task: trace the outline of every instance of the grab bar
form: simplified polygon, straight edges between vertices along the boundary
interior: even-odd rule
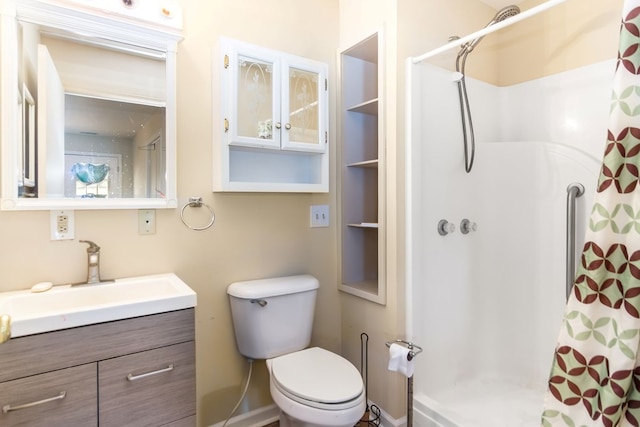
[[[576,242],[575,238],[576,232],[576,199],[584,194],[585,190],[584,185],[575,182],[568,185],[567,190],[567,212],[566,223],[567,227],[566,232],[566,299],[568,299],[575,279],[575,248]]]

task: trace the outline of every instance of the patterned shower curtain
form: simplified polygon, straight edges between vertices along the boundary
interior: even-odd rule
[[[640,426],[640,0],[627,0],[624,5],[607,143],[585,245],[572,292],[568,302],[551,371],[541,426]]]

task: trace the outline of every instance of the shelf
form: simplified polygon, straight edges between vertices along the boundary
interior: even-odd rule
[[[378,281],[374,280],[365,281],[339,284],[339,290],[352,295],[371,301],[378,303],[382,303],[384,301],[384,297],[380,293]]]
[[[367,228],[378,229],[379,227],[378,223],[375,223],[364,222],[360,223],[353,223],[347,224],[348,227],[363,228]]]
[[[384,191],[385,183],[381,168],[384,164],[383,118],[381,112],[383,107],[381,66],[379,59],[381,41],[378,32],[341,53],[341,91],[340,95],[341,115],[341,177],[340,188],[341,198],[340,269],[339,290],[382,305],[386,304],[385,249]]]
[[[353,106],[346,109],[349,112],[354,112],[367,114],[372,115],[378,115],[378,98],[374,98],[376,99],[369,100]]]
[[[375,160],[370,160],[358,162],[351,163],[347,164],[347,167],[352,167],[373,168],[377,168],[379,163],[378,159],[373,159]]]
[[[369,62],[378,64],[378,34],[376,33],[367,38],[363,40],[359,43],[344,51],[343,55],[352,57],[360,59]]]

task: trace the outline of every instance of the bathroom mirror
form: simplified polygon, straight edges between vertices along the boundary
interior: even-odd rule
[[[2,67],[2,123],[2,197],[0,208],[5,210],[66,209],[176,208],[175,155],[176,150],[175,85],[175,54],[182,33],[176,28],[142,22],[144,11],[136,10],[133,17],[126,8],[110,13],[68,0],[52,1],[21,0],[6,2],[10,6],[2,10],[0,42]],[[163,14],[150,10],[153,20],[163,19]]]

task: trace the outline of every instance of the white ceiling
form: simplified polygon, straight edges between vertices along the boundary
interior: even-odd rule
[[[516,5],[520,4],[524,2],[524,0],[479,0],[482,2],[488,5],[497,10],[499,10],[507,6],[512,5]]]

